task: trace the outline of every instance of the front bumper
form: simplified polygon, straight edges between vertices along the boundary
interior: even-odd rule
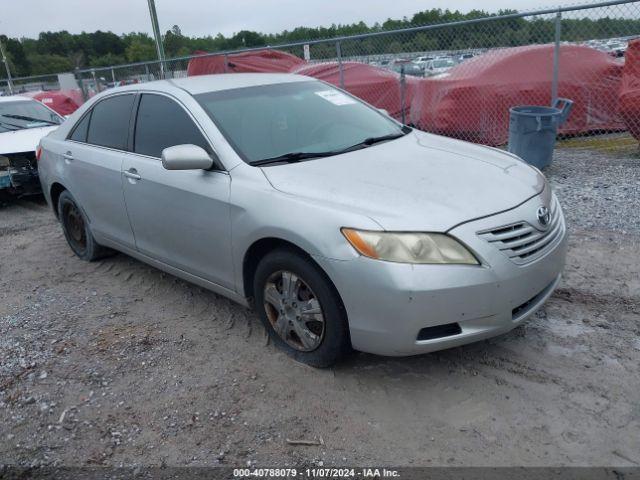
[[[461,345],[504,333],[521,324],[545,302],[559,283],[566,256],[566,231],[562,210],[558,207],[560,233],[541,255],[531,262],[519,265],[497,248],[478,235],[481,231],[529,218],[542,201],[538,196],[520,206],[507,212],[464,224],[453,229],[449,233],[469,246],[483,263],[478,266],[456,265],[411,265],[379,261],[361,257],[345,261],[331,260],[324,258],[316,259],[331,277],[340,293],[348,315],[352,345],[356,350],[390,356],[400,356],[424,353]],[[420,331],[430,327],[458,324],[444,336],[419,340]]]

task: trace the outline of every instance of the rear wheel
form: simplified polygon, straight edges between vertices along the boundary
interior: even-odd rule
[[[65,190],[60,195],[58,201],[58,214],[66,240],[74,253],[83,260],[90,261],[96,260],[113,252],[111,250],[98,244],[95,240],[91,232],[85,215],[71,194]]]
[[[255,304],[259,315],[274,342],[289,355],[299,361],[317,367],[329,367],[344,357],[351,349],[346,313],[337,292],[325,274],[311,261],[293,250],[278,250],[270,253],[262,259],[257,268],[254,281]]]

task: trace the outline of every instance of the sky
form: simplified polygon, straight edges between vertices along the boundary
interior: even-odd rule
[[[328,26],[334,23],[352,23],[362,20],[369,24],[383,21],[390,17],[397,19],[431,8],[456,9],[464,12],[476,8],[492,11],[503,9],[533,10],[549,6],[550,2],[542,2],[538,0],[459,0],[368,0],[155,0],[161,32],[165,32],[175,24],[179,25],[184,35],[193,36],[215,35],[219,33],[229,36],[241,30],[251,30],[267,33],[274,33],[299,26]],[[36,38],[39,32],[66,30],[72,33],[91,32],[96,30],[111,31],[120,34],[134,31],[151,32],[147,0],[0,0],[0,33],[14,38],[27,37]]]

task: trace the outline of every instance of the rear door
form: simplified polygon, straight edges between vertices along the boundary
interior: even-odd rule
[[[140,252],[170,265],[228,288],[233,288],[233,268],[231,260],[230,215],[229,207],[230,177],[227,172],[198,170],[170,171],[164,169],[160,159],[162,150],[166,147],[183,144],[195,144],[211,152],[211,147],[201,130],[184,106],[174,98],[163,94],[144,93],[139,97],[131,147],[132,153],[125,158],[122,166],[124,195],[131,224],[135,235],[136,247]]]
[[[67,187],[88,216],[92,231],[98,240],[105,237],[129,247],[133,248],[135,243],[124,203],[121,174],[122,161],[126,153],[131,115],[136,94],[118,94],[99,101],[91,110],[87,112],[74,128],[64,145],[62,156],[65,163],[66,182]]]

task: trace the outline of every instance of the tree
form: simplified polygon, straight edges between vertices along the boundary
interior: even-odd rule
[[[259,33],[252,31],[243,30],[237,33],[229,39],[229,48],[244,48],[257,47],[266,45],[265,38]]]
[[[155,60],[157,59],[157,53],[155,43],[151,37],[145,33],[131,33],[123,36],[123,40],[126,45],[125,52],[126,61],[131,63],[144,61]]]
[[[22,45],[18,40],[8,38],[1,34],[0,40],[3,44],[8,60],[10,69],[13,76],[25,76],[29,75],[31,71],[31,67]],[[2,73],[4,77],[4,72],[2,72]]]
[[[104,67],[117,65],[126,63],[125,57],[122,55],[117,55],[113,53],[108,53],[104,55],[99,57],[93,57],[90,61],[90,67]]]
[[[69,58],[61,55],[43,54],[34,54],[29,57],[29,60],[31,68],[30,74],[34,75],[51,74],[59,72],[67,72],[72,70],[74,66]]]
[[[152,44],[143,43],[139,41],[135,41],[128,46],[125,50],[125,55],[127,62],[133,63],[138,62],[156,60],[157,58],[157,54],[156,47]]]
[[[174,57],[180,55],[180,51],[184,51],[187,47],[187,41],[186,37],[183,37],[180,29],[177,25],[173,25],[172,29],[168,30],[164,36],[163,41],[164,50],[167,57]]]

